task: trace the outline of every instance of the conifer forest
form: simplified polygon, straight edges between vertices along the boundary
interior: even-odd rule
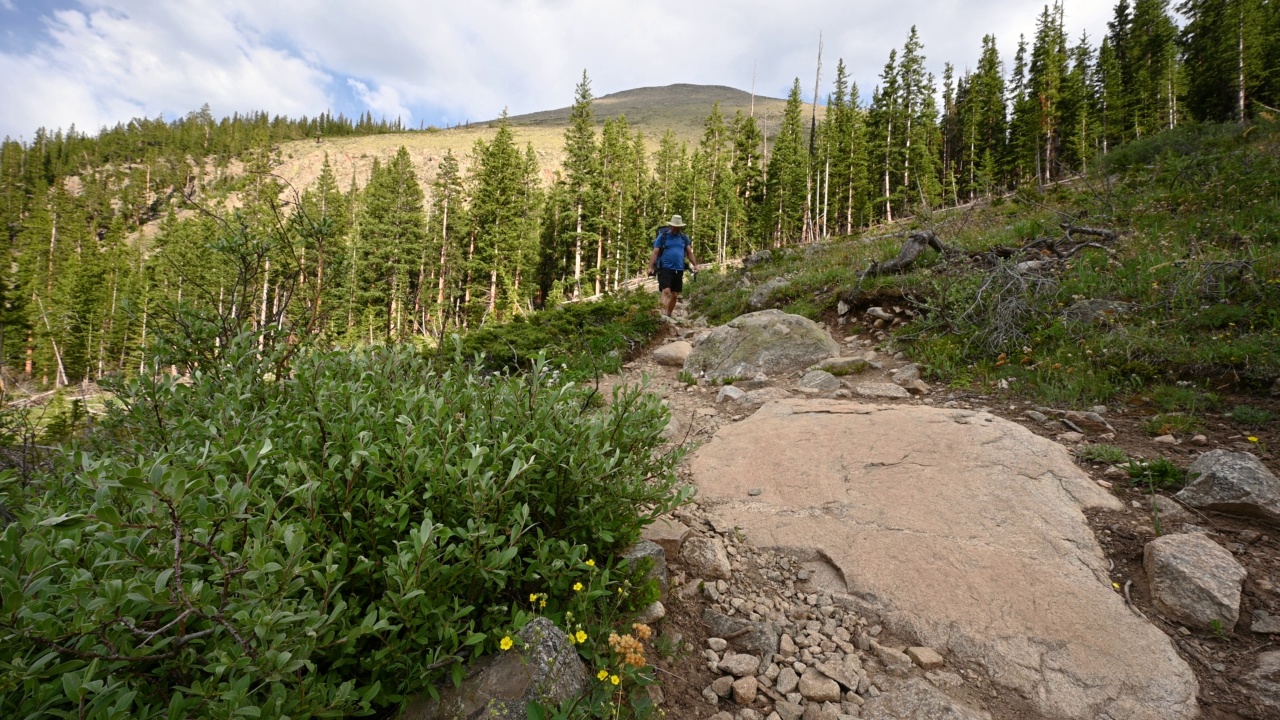
[[[0,277],[0,379],[47,389],[146,369],[147,338],[180,318],[172,309],[183,304],[212,308],[261,329],[274,325],[343,347],[411,340],[434,345],[452,331],[510,319],[533,309],[610,292],[645,270],[655,229],[674,213],[684,215],[700,261],[720,262],[768,247],[806,243],[1015,190],[1071,178],[1117,146],[1192,121],[1242,121],[1280,108],[1280,2],[1272,0],[1118,0],[1104,38],[1072,33],[1061,2],[1046,7],[1011,57],[1000,57],[995,36],[986,36],[972,58],[952,58],[938,78],[926,68],[927,41],[912,29],[886,60],[873,88],[859,88],[842,60],[814,87],[796,78],[777,134],[768,136],[752,114],[709,112],[700,142],[686,143],[671,133],[649,138],[620,118],[596,123],[588,74],[577,84],[560,167],[546,168],[505,117],[463,157],[447,154],[431,182],[420,183],[407,151],[378,163],[360,184],[339,178],[327,162],[316,183],[295,189],[273,175],[281,142],[410,131],[396,121],[330,116],[292,119],[259,113],[216,119],[207,107],[175,120],[142,118],[97,131],[39,129],[28,142],[7,139],[0,150],[0,212],[11,260]]]

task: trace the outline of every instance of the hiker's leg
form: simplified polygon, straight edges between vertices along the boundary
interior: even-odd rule
[[[672,299],[673,292],[669,288],[663,288],[661,295],[661,305],[664,315],[670,315],[674,306]]]
[[[679,299],[679,292],[668,291],[668,296],[664,298],[665,302],[665,314],[671,316]]]

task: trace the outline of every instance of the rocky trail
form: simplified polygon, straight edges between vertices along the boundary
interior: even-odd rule
[[[1001,398],[930,387],[907,357],[890,351],[871,311],[861,332],[839,333],[778,311],[753,312],[717,329],[689,320],[680,307],[668,333],[656,346],[601,382],[602,393],[620,384],[643,383],[672,409],[667,439],[696,446],[681,471],[698,489],[697,502],[649,528],[645,538],[661,547],[671,573],[655,643],[660,690],[653,691],[667,717],[731,720],[991,718],[1280,718],[1280,598],[1274,585],[1280,574],[1280,485],[1265,447],[1225,433],[1151,440],[1124,410],[1039,408]],[[1198,478],[1179,494],[1147,494],[1116,467],[1080,462],[1071,449],[1094,440],[1120,445],[1136,457],[1170,456],[1192,460]],[[891,318],[894,308],[873,308]]]

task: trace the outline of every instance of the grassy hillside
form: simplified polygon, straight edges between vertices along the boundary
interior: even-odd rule
[[[1153,404],[1167,414],[1151,425],[1152,433],[1196,424],[1195,414],[1222,403],[1225,395],[1268,396],[1280,387],[1280,125],[1265,121],[1245,129],[1235,125],[1193,125],[1128,145],[1106,157],[1102,172],[1066,183],[916,220],[914,226],[879,230],[805,251],[775,251],[775,259],[741,274],[705,275],[691,290],[694,308],[719,323],[747,310],[750,291],[773,278],[786,278],[790,284],[771,293],[766,304],[825,321],[848,332],[881,332],[887,342],[925,364],[933,379],[959,387],[1026,396],[1045,402],[1084,406],[1115,401]],[[873,262],[893,259],[913,230],[932,230],[947,247],[945,254],[927,249],[910,269],[900,274],[863,274]],[[875,331],[864,311],[873,306],[899,307],[919,313],[914,320]],[[1115,238],[1066,231],[1063,226],[1113,231]]]
[[[433,180],[440,160],[448,150],[460,159],[464,169],[469,165],[469,154],[477,139],[488,139],[494,132],[495,123],[491,121],[445,130],[432,130],[404,133],[290,142],[282,146],[278,174],[301,191],[318,177],[326,152],[344,186],[354,177],[358,186],[363,186],[374,159],[388,160],[402,145],[408,149],[422,182]],[[678,137],[694,145],[701,137],[703,123],[717,101],[728,120],[739,110],[749,112],[752,106],[751,94],[728,87],[679,84],[662,87],[634,89],[597,98],[593,104],[598,124],[625,115],[632,128],[644,131],[652,150],[668,128]],[[511,117],[519,144],[531,143],[538,155],[545,181],[549,181],[562,162],[564,130],[568,123],[569,107]],[[766,133],[771,137],[779,126],[785,100],[756,96],[753,108]]]

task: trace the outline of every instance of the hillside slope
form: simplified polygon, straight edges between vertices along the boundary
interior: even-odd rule
[[[344,187],[353,180],[360,187],[364,186],[374,159],[387,160],[402,146],[407,147],[422,183],[432,181],[441,158],[451,150],[465,170],[470,162],[469,154],[476,141],[493,136],[496,120],[443,130],[432,130],[406,133],[298,141],[282,145],[277,174],[300,191],[317,179],[326,153]],[[598,127],[607,119],[625,116],[634,130],[644,131],[651,151],[668,128],[680,139],[694,145],[701,137],[703,123],[717,102],[727,121],[738,111],[751,112],[752,94],[729,87],[677,84],[663,87],[640,88],[599,97],[592,102]],[[510,117],[519,144],[531,143],[538,155],[544,181],[549,183],[562,163],[563,135],[568,123],[569,107]],[[756,96],[753,112],[770,138],[780,125],[785,100]]]

